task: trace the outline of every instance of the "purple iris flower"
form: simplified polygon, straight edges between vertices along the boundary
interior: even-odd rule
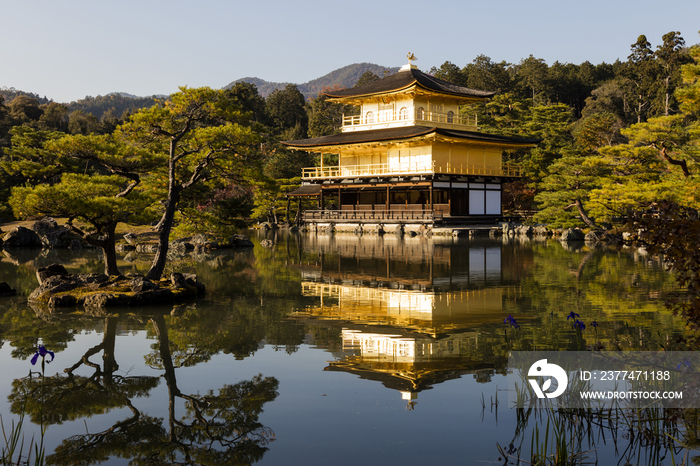
[[[595,328],[597,328],[598,324],[596,320],[595,320],[591,322],[591,326]]]
[[[691,364],[690,360],[686,359],[677,365],[677,370],[681,370],[683,368],[691,368]]]
[[[32,365],[35,365],[38,360],[39,357],[41,356],[42,359],[46,359],[44,358],[48,355],[50,355],[52,360],[48,361],[49,363],[54,360],[54,352],[48,350],[43,346],[39,346],[39,347],[34,356],[32,357],[31,362]]]
[[[574,313],[576,312],[571,311],[569,315],[567,316],[567,320],[571,319],[575,319],[580,316],[578,315],[580,314]]]
[[[583,321],[576,319],[574,325],[577,328],[582,331],[585,330],[586,327]]]
[[[510,315],[506,318],[505,318],[503,323],[506,324],[510,324],[513,328],[518,329],[520,328],[516,321],[512,316],[513,315]]]

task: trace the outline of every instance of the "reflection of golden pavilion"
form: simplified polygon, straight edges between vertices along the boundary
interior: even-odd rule
[[[307,280],[346,284],[422,290],[443,290],[498,286],[503,285],[501,243],[486,241],[479,243],[471,243],[469,248],[455,247],[421,237],[397,239],[392,235],[378,236],[366,236],[359,240],[354,237],[320,236],[310,235],[305,239],[309,244],[304,246],[317,252],[316,262],[307,262],[301,268],[302,276]]]
[[[503,322],[502,304],[504,296],[510,290],[502,288],[493,288],[446,292],[430,292],[323,283],[304,281],[302,285],[302,295],[320,297],[320,305],[305,310],[304,315],[319,319],[347,321],[367,325],[383,325],[413,330],[436,337],[454,330],[478,326],[487,323]]]
[[[505,350],[501,351],[504,299],[519,292],[503,278],[501,252],[502,244],[491,241],[470,242],[468,247],[441,244],[425,238],[363,237],[361,241],[354,237],[306,236],[307,248],[316,252],[316,258],[301,264],[303,296],[319,298],[316,304],[296,313],[296,317],[318,320],[340,328],[343,352],[337,361],[330,362],[326,370],[349,372],[365,379],[379,381],[386,387],[400,391],[404,399],[413,403],[419,392],[439,383],[469,374],[486,381],[496,369],[505,365]]]
[[[337,322],[341,329],[343,355],[340,360],[330,362],[326,370],[349,372],[366,379],[378,381],[388,388],[400,391],[403,399],[407,400],[411,409],[418,393],[439,383],[469,374],[488,378],[495,368],[493,348],[481,342],[478,327],[489,324],[501,324],[503,320],[502,301],[508,289],[500,288],[475,289],[470,291],[428,292],[309,282],[302,282],[303,295],[319,297],[321,303],[300,312],[296,316]]]
[[[475,356],[479,349],[479,333],[472,331],[456,332],[437,339],[426,335],[389,333],[392,329],[383,328],[376,331],[363,331],[356,328],[342,328],[343,351],[346,355],[341,360],[329,362],[328,371],[350,372],[362,378],[381,382],[385,387],[400,391],[403,399],[410,401],[415,400],[420,391],[432,388],[435,384],[458,378],[467,374],[473,374],[477,377],[488,377],[495,367],[493,362],[486,362]]]

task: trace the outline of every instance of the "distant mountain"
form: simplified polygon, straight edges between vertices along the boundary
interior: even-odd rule
[[[308,99],[315,98],[324,87],[331,87],[337,85],[346,88],[353,87],[359,78],[368,70],[383,78],[385,74],[391,74],[395,73],[400,69],[397,67],[390,68],[370,63],[361,63],[346,66],[333,71],[321,77],[302,84],[296,84],[299,91]],[[245,77],[230,83],[223,88],[228,90],[238,82],[246,82],[256,85],[258,91],[261,96],[266,97],[276,89],[284,89],[289,83],[269,82],[256,77]]]
[[[108,94],[107,95],[107,96],[111,96],[112,95],[129,98],[135,99],[136,98],[140,98],[140,96],[137,96],[129,93],[123,92],[113,92]]]

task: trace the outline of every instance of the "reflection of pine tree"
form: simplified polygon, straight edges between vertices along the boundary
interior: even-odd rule
[[[159,377],[122,376],[115,373],[118,369],[114,348],[118,318],[110,317],[105,319],[104,336],[102,342],[86,351],[80,360],[60,374],[40,379],[30,377],[15,380],[10,398],[13,413],[23,408],[30,414],[32,421],[49,425],[105,413],[117,408],[128,408],[132,415],[103,431],[74,436],[64,440],[46,460],[51,464],[94,464],[106,461],[111,457],[130,458],[133,464],[175,463],[184,464],[213,464],[252,463],[263,458],[268,442],[274,439],[274,432],[257,421],[264,404],[277,398],[277,379],[259,376],[233,385],[226,385],[217,391],[210,390],[203,396],[182,393],[178,388],[164,316],[156,316],[151,319],[159,341],[158,350],[168,390],[168,419],[164,426],[163,420],[141,412],[132,400],[148,395],[159,383]],[[185,400],[186,413],[180,418],[176,417],[175,407],[177,398]],[[87,366],[95,370],[89,377],[73,374],[80,366]],[[99,353],[103,352],[101,365],[89,359]]]

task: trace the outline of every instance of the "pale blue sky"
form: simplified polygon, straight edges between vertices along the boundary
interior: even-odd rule
[[[531,54],[550,64],[557,61],[577,64],[587,60],[595,64],[625,59],[638,36],[644,33],[655,48],[664,33],[679,30],[689,45],[700,43],[700,0],[590,0],[583,2],[556,0],[427,1],[409,0],[356,0],[344,2],[313,0],[202,0],[195,2],[172,0],[59,0],[0,0],[0,87],[13,87],[64,102],[120,91],[138,95],[170,94],[182,85],[219,88],[241,77],[254,76],[270,81],[303,83],[351,63],[370,62],[386,66],[404,65],[407,51],[416,54],[418,67],[427,70],[448,60],[461,67],[482,53],[497,61],[517,62]]]

